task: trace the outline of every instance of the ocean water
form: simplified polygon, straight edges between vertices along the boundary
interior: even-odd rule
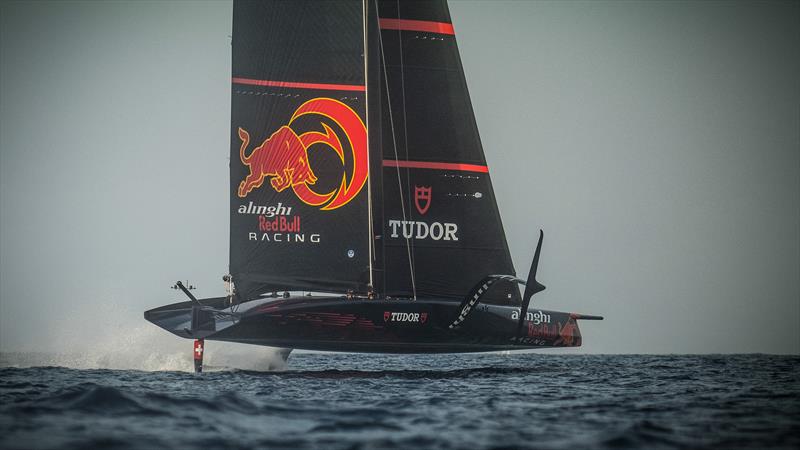
[[[256,371],[217,367],[198,375],[189,372],[35,367],[8,367],[25,363],[24,358],[6,355],[0,370],[0,449],[168,448],[248,449],[257,448],[316,449],[405,449],[428,448],[505,449],[519,448],[564,449],[601,448],[799,448],[800,440],[800,356],[743,355],[677,356],[625,355],[559,355],[543,352],[520,354],[439,355],[295,354],[282,371]]]

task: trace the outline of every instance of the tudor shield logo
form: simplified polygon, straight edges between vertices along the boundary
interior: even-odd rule
[[[262,187],[265,180],[269,177],[269,186],[277,192],[282,192],[290,188],[301,201],[312,206],[318,206],[323,210],[332,210],[344,206],[359,194],[366,182],[368,175],[368,151],[366,126],[356,112],[344,103],[330,98],[315,98],[300,105],[289,120],[287,125],[282,126],[247,155],[246,151],[250,144],[250,133],[242,128],[238,128],[238,136],[242,143],[240,149],[240,160],[249,170],[249,174],[240,182],[237,193],[239,197],[244,198],[253,191]],[[352,161],[353,168],[343,168],[342,178],[335,191],[319,193],[312,188],[318,179],[308,159],[308,149],[314,144],[322,144],[336,153],[344,166],[346,160]],[[342,132],[338,133],[325,123],[319,121],[323,131],[299,131],[292,126],[298,118],[317,115],[329,119],[338,125]],[[345,147],[342,142],[349,143],[351,158],[345,158]]]
[[[423,186],[415,186],[414,191],[415,205],[417,210],[421,215],[425,215],[429,208],[431,203],[432,187],[430,186],[425,187]]]

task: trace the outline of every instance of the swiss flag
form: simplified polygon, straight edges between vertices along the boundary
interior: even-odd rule
[[[199,340],[195,340],[194,346],[194,350],[193,352],[195,361],[196,360],[203,360],[204,344],[202,339],[197,339]]]

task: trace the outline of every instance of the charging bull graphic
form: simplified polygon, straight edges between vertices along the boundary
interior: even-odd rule
[[[244,198],[252,191],[261,187],[265,179],[270,177],[269,185],[277,192],[282,192],[290,187],[301,201],[312,206],[322,206],[321,210],[331,210],[343,206],[356,197],[363,187],[368,177],[368,151],[366,127],[356,112],[340,101],[328,98],[315,98],[304,103],[294,112],[287,125],[282,126],[246,156],[246,150],[250,143],[250,134],[243,128],[238,128],[238,135],[242,143],[240,149],[240,161],[249,168],[249,173],[239,185],[238,196]],[[345,167],[345,147],[336,132],[324,122],[320,122],[323,131],[309,131],[299,134],[292,127],[294,120],[309,115],[316,115],[330,119],[341,129],[351,152],[352,170],[344,170],[339,188],[327,193],[315,192],[311,187],[318,179],[309,163],[308,150],[314,144],[323,144],[334,151]]]
[[[265,177],[273,176],[270,181],[271,186],[279,193],[288,187],[304,183],[314,184],[317,179],[309,165],[306,147],[292,129],[287,126],[283,126],[258,147],[253,150],[250,156],[245,156],[245,150],[249,144],[250,138],[249,133],[240,127],[237,131],[242,143],[240,150],[240,158],[243,163],[250,167],[250,174],[240,184],[238,191],[239,197],[244,197],[252,190],[261,186]]]

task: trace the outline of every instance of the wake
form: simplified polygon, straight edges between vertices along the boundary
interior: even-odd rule
[[[107,334],[91,343],[74,346],[69,346],[70,350],[62,352],[39,352],[33,351],[0,353],[0,367],[62,367],[76,369],[106,369],[121,370],[193,372],[192,341],[172,336],[148,323]],[[207,341],[204,357],[204,370],[209,371],[231,370],[264,371],[285,370],[286,364],[274,348],[250,345]]]

